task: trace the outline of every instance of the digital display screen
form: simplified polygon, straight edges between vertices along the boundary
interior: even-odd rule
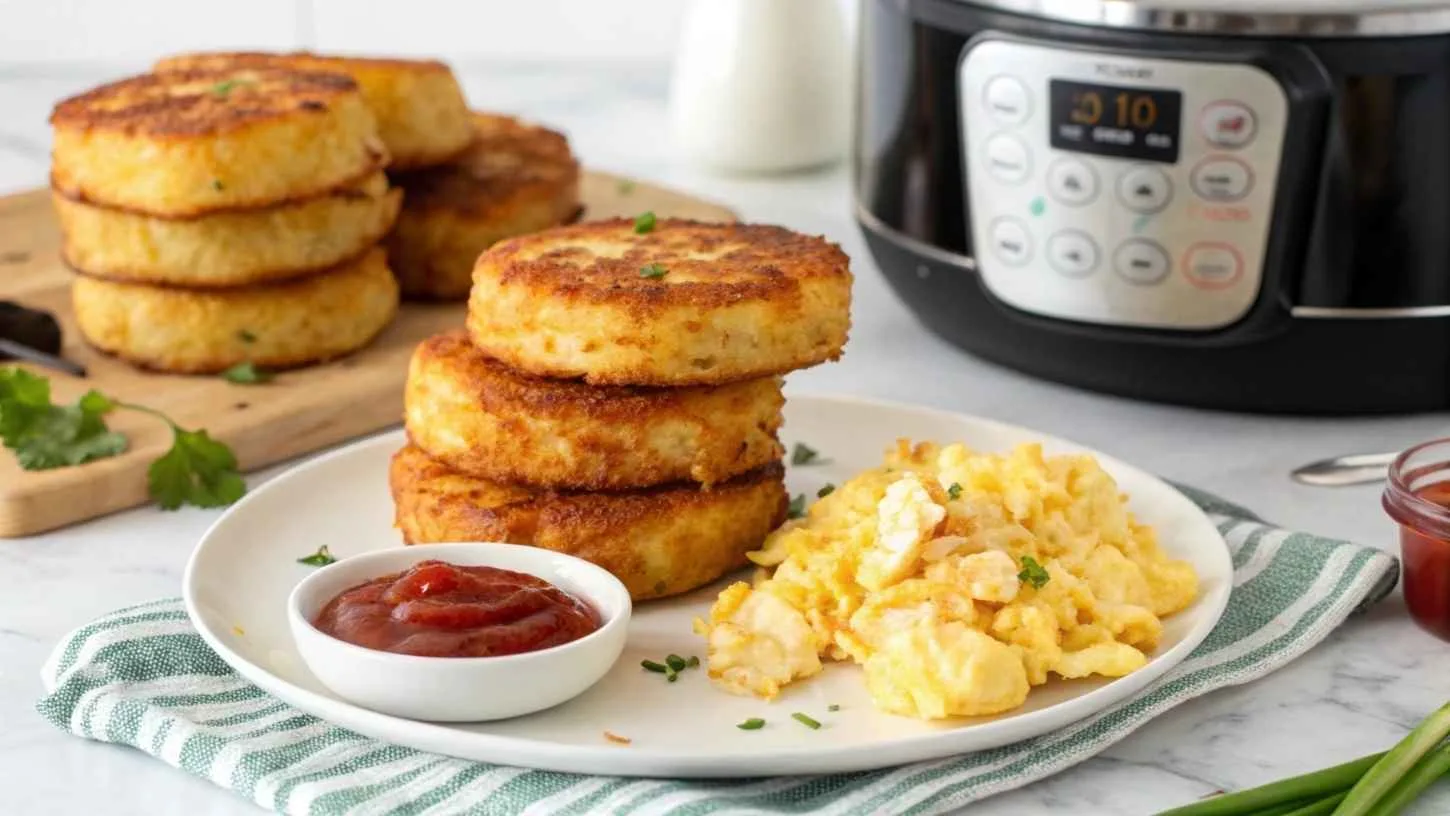
[[[1119,87],[1054,79],[1050,81],[1050,142],[1054,148],[1085,153],[1174,164],[1178,159],[1182,101],[1182,93],[1171,90]]]

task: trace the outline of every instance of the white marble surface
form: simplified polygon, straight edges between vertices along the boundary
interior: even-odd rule
[[[1400,447],[1447,431],[1443,415],[1366,419],[1265,418],[1135,403],[1040,382],[968,357],[921,330],[880,279],[850,218],[847,182],[843,169],[779,180],[717,178],[677,164],[666,141],[664,101],[668,68],[661,64],[459,64],[471,99],[479,106],[521,112],[567,129],[587,164],[688,189],[731,204],[750,219],[776,222],[836,239],[854,256],[858,277],[853,338],[845,361],[792,376],[791,389],[855,393],[914,402],[1004,419],[1083,442],[1160,473],[1243,502],[1278,523],[1394,549],[1394,530],[1379,508],[1377,487],[1325,491],[1292,485],[1285,473],[1297,463],[1331,454]],[[1049,810],[1080,814],[1142,814],[1219,789],[1245,787],[1383,749],[1447,697],[1450,649],[1413,628],[1397,595],[1287,668],[1253,685],[1214,693],[1169,713],[1093,760],[1044,782],[967,808],[973,814],[1016,814]],[[115,607],[178,593],[181,570],[194,540],[216,514],[191,510],[166,515],[149,507],[32,539],[0,543],[0,813],[225,814],[257,812],[238,798],[127,749],[90,743],[59,733],[34,714],[39,664],[63,632]],[[47,112],[54,100],[134,66],[47,67],[0,69],[0,193],[41,185],[46,177]],[[1450,811],[1450,785],[1416,807],[1419,814]]]

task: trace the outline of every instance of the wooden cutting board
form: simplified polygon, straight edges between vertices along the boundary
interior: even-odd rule
[[[64,325],[66,356],[87,366],[86,379],[33,368],[51,379],[54,400],[69,403],[92,387],[115,398],[159,409],[185,428],[203,428],[233,448],[243,470],[253,470],[401,422],[403,384],[411,351],[424,337],[463,325],[464,304],[404,304],[395,322],[370,347],[328,364],[282,373],[267,385],[237,386],[215,376],[179,376],[143,372],[91,349],[76,331],[69,307],[70,272],[58,261],[59,235],[47,191],[39,190],[0,198],[0,298],[53,312]],[[108,416],[109,426],[129,436],[130,449],[122,455],[74,467],[34,472],[22,471],[11,453],[0,448],[0,537],[15,537],[48,530],[148,502],[146,467],[171,446],[171,433],[163,423],[135,412],[123,411]],[[581,187],[586,219],[634,215],[650,209],[660,215],[710,220],[733,220],[731,210],[684,194],[598,172],[587,172]]]

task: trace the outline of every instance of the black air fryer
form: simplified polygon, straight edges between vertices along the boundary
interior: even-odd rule
[[[858,118],[853,171],[858,219],[873,253],[894,289],[932,331],[981,357],[1064,383],[1135,397],[1200,406],[1272,412],[1335,413],[1420,411],[1450,407],[1450,2],[1405,2],[1398,11],[1312,13],[1313,2],[1204,0],[1196,10],[1123,0],[863,0]]]

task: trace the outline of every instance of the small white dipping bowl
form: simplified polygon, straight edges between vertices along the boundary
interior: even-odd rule
[[[622,653],[633,608],[626,586],[606,570],[576,557],[533,547],[495,543],[455,543],[402,547],[348,557],[318,570],[296,586],[288,598],[288,620],[300,655],[313,674],[336,695],[367,709],[409,719],[446,722],[473,722],[513,717],[552,707],[577,696],[602,678]],[[312,624],[323,607],[341,592],[379,577],[402,572],[427,559],[463,566],[489,566],[537,576],[595,607],[603,621],[600,629],[578,640],[539,651],[498,657],[418,657],[364,648],[327,635]]]

